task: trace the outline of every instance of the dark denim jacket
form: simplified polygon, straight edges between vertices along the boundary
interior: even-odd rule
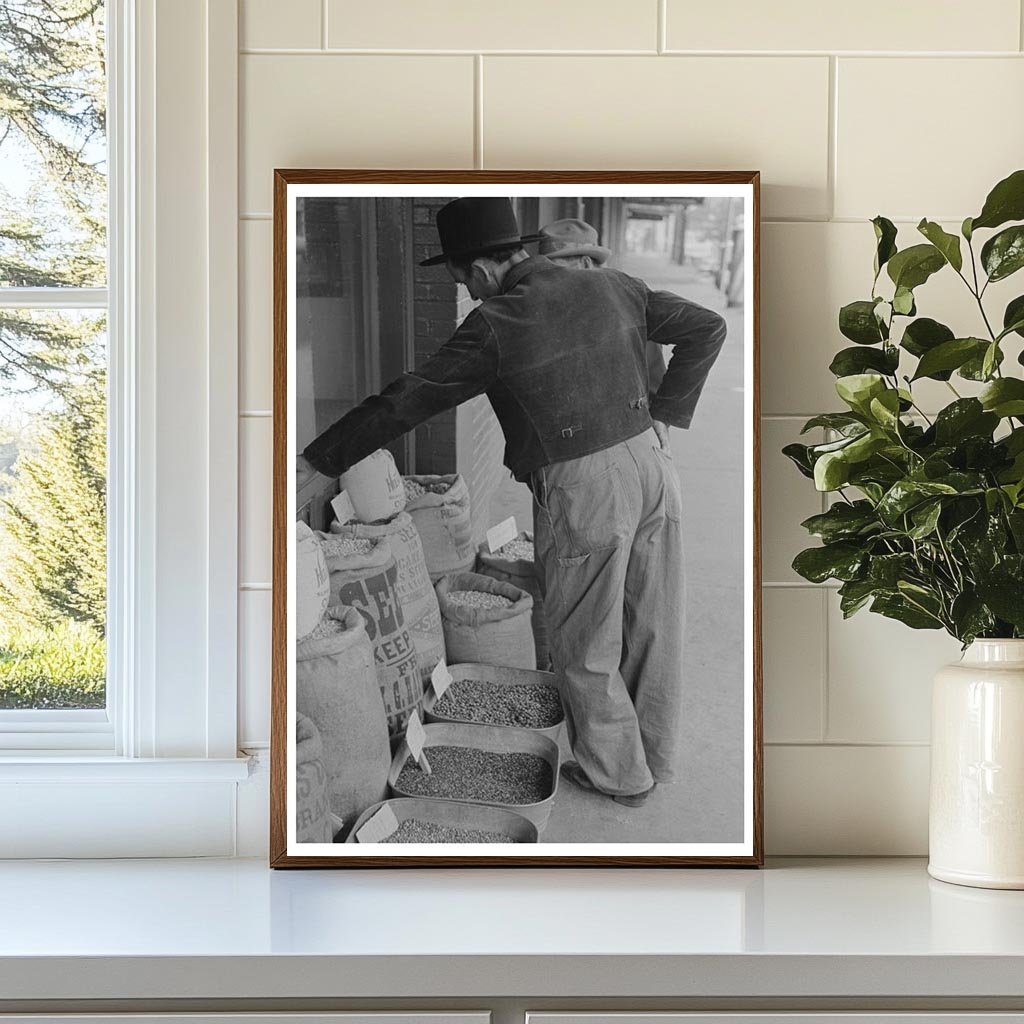
[[[587,270],[564,268],[539,255],[514,266],[506,276],[502,294],[485,301],[469,314],[450,340],[418,370],[406,373],[336,422],[308,446],[303,455],[321,472],[333,476],[438,413],[486,391],[506,438],[505,462],[520,481],[540,467],[598,451],[649,429],[652,417],[678,427],[688,427],[701,389],[725,339],[725,322],[718,314],[668,292],[652,292],[643,282],[613,269]],[[650,398],[645,347],[648,340],[676,348],[655,396]]]

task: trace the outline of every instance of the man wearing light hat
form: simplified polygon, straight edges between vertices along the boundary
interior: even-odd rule
[[[299,461],[298,484],[316,471],[333,477],[438,413],[486,392],[506,438],[505,463],[534,493],[536,555],[543,572],[551,651],[566,709],[568,732],[576,760],[562,767],[569,781],[629,806],[640,806],[658,783],[675,780],[682,708],[682,565],[681,495],[667,446],[668,426],[688,427],[702,387],[725,339],[725,323],[718,315],[619,272],[577,273],[523,247],[546,236],[521,236],[509,198],[467,197],[451,201],[436,214],[442,251],[423,265],[445,264],[450,275],[481,302],[433,356],[342,417],[307,447]],[[676,347],[657,394],[650,399],[644,349],[648,341]]]
[[[567,218],[552,222],[540,229],[541,238],[538,253],[561,265],[581,269],[593,269],[602,267],[612,254],[611,250],[599,244],[599,234],[593,226],[579,219]],[[664,377],[666,366],[661,345],[650,341],[645,348],[649,380],[649,390],[653,396],[657,392]]]

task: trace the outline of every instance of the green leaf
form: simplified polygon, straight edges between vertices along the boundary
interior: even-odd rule
[[[843,583],[838,591],[840,598],[840,606],[844,619],[849,618],[864,606],[868,600],[880,592],[877,584],[869,580],[854,580]]]
[[[992,189],[985,201],[981,213],[970,221],[969,232],[981,228],[995,228],[1008,221],[1024,219],[1024,170],[1017,170],[1001,181]],[[965,221],[965,228],[969,222]]]
[[[810,451],[809,446],[797,443],[792,443],[782,448],[782,454],[793,462],[801,473],[806,477],[813,478],[814,474],[813,462],[810,456]]]
[[[973,232],[972,226],[973,218],[967,217],[962,223],[961,228],[961,232],[964,238],[969,241],[971,240]]]
[[[1020,629],[1024,629],[1024,589],[1019,578],[1011,578],[1002,573],[978,583],[977,590],[979,596],[998,618],[1010,623]]]
[[[912,379],[916,380],[927,377],[939,379],[936,374],[957,369],[974,356],[982,358],[988,343],[976,338],[957,338],[943,342],[923,354]]]
[[[971,437],[990,437],[998,424],[998,417],[986,412],[980,401],[975,398],[963,398],[953,402],[940,411],[935,418],[934,425],[936,439],[940,445],[954,444]]]
[[[875,316],[875,307],[878,300],[858,300],[840,308],[838,323],[840,332],[848,339],[858,344],[865,345],[875,344],[886,339],[887,335],[883,326]]]
[[[885,264],[897,251],[895,241],[897,234],[897,228],[892,222],[880,215],[872,219],[872,223],[876,238],[876,250],[874,264],[874,270],[876,278]]]
[[[989,632],[995,628],[995,621],[991,612],[974,592],[964,592],[957,595],[952,604],[950,615],[956,630],[957,638],[967,644],[977,637]]]
[[[993,381],[984,389],[979,397],[983,408],[1001,418],[1024,415],[1024,379],[1007,377]]]
[[[859,545],[846,542],[839,542],[801,551],[794,559],[792,567],[800,576],[813,582],[820,583],[830,578],[842,580],[850,580],[856,577],[864,563],[866,556]]]
[[[929,536],[935,531],[942,509],[941,501],[929,501],[914,509],[910,516],[913,526],[908,532],[909,536],[915,540],[922,540]]]
[[[899,422],[900,398],[898,391],[894,390],[889,390],[871,400],[869,407],[870,412],[874,420],[884,428],[888,430],[897,430]]]
[[[840,398],[849,404],[855,411],[865,415],[872,399],[886,390],[885,382],[880,375],[867,373],[869,374],[857,374],[839,378],[835,383],[836,390]]]
[[[850,463],[845,459],[842,451],[824,453],[815,463],[813,475],[816,489],[824,492],[836,490],[849,480]]]
[[[852,503],[836,502],[826,512],[811,517],[803,521],[802,526],[813,535],[818,537],[826,544],[855,537],[879,529],[879,523],[870,502],[861,500]]]
[[[984,370],[984,358],[988,351],[987,343],[985,350],[971,357],[957,370],[957,374],[964,379],[983,382],[991,378],[991,373],[986,374]],[[997,349],[994,354],[994,361],[996,368],[1003,362],[1004,354],[1001,349]]]
[[[916,308],[913,291],[903,286],[896,288],[892,304],[892,308],[895,313],[904,316],[913,316],[916,312]]]
[[[997,341],[993,341],[987,346],[982,362],[982,375],[984,379],[990,379],[996,367],[1000,361],[1000,349]]]
[[[922,611],[910,603],[902,596],[880,595],[873,600],[871,610],[886,617],[897,620],[914,629],[936,629],[943,628],[942,621],[932,615]]]
[[[960,246],[960,239],[956,236],[946,232],[938,223],[922,219],[918,226],[918,230],[929,240],[942,255],[946,261],[958,271],[962,270],[962,256]]]
[[[1013,331],[1019,335],[1024,336],[1024,294],[1010,301],[1004,312],[1003,320],[1004,334]]]
[[[887,273],[896,286],[912,290],[925,282],[933,274],[942,268],[947,263],[942,254],[931,244],[920,244],[898,251],[887,263]]]
[[[949,484],[930,481],[917,481],[909,479],[902,479],[893,484],[882,498],[877,507],[877,512],[888,525],[897,525],[900,517],[918,505],[937,496],[957,493],[957,488]]]
[[[860,418],[848,413],[826,413],[811,418],[802,426],[801,435],[815,428],[823,428],[836,430],[842,433],[853,431],[860,433],[866,426]]]
[[[872,558],[869,568],[868,579],[877,586],[891,590],[895,590],[900,579],[908,573],[913,563],[913,556],[905,552],[892,554],[878,555]]]
[[[1002,280],[1024,267],[1024,225],[1016,225],[1006,229],[988,240],[982,248],[981,263],[990,281]]]
[[[945,342],[955,338],[954,332],[946,326],[932,319],[922,316],[906,326],[900,344],[906,351],[919,358],[924,356],[930,350]],[[938,379],[948,379],[951,373],[944,378]]]
[[[875,370],[891,376],[897,371],[899,363],[899,352],[896,347],[886,345],[883,349],[860,347],[851,347],[840,350],[833,359],[829,367],[830,371],[837,377],[842,377],[862,373],[869,370]]]

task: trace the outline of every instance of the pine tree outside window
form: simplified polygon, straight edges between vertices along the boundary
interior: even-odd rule
[[[107,705],[107,379],[108,231],[106,3],[102,0],[0,0],[0,723],[8,730],[22,724],[30,734],[40,721],[93,732],[99,748],[109,732]]]

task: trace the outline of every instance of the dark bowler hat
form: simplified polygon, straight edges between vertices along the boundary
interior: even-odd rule
[[[435,220],[443,252],[420,262],[421,266],[437,265],[451,258],[464,259],[484,255],[510,246],[539,241],[543,236],[539,234],[522,236],[510,199],[505,197],[462,197],[454,200],[438,210]]]

